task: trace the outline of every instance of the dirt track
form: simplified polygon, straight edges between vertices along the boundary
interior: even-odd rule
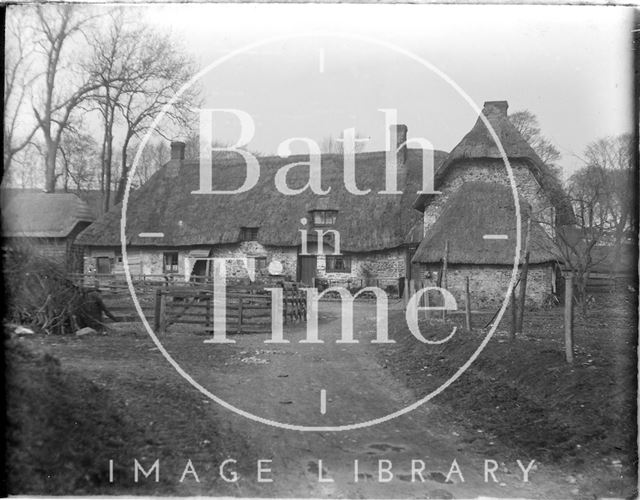
[[[50,344],[65,365],[81,371],[99,384],[115,390],[124,400],[128,410],[149,430],[154,440],[146,446],[144,457],[135,457],[147,468],[160,457],[163,482],[169,482],[173,494],[225,494],[278,497],[304,496],[362,498],[385,497],[414,498],[466,498],[480,496],[555,498],[570,496],[569,485],[561,481],[559,473],[540,463],[529,472],[530,483],[522,483],[522,472],[515,462],[504,463],[500,456],[477,456],[459,437],[462,431],[445,422],[432,420],[429,403],[408,414],[372,427],[344,432],[304,432],[281,429],[246,419],[209,401],[177,374],[143,333],[133,337],[119,324],[122,335],[67,340]],[[336,304],[326,304],[321,311],[320,337],[325,344],[298,344],[305,334],[304,325],[284,331],[289,344],[264,345],[265,335],[234,336],[235,345],[203,344],[204,337],[175,330],[163,337],[163,345],[195,380],[229,403],[264,418],[300,425],[345,425],[383,416],[413,402],[415,397],[375,361],[375,345],[369,344],[375,324],[373,306],[358,304],[354,332],[359,344],[338,344],[340,321]],[[236,469],[240,475],[238,483],[226,483],[220,479],[218,468],[225,457],[238,460],[226,470]],[[212,450],[206,431],[214,426],[222,429],[227,443]],[[484,480],[484,459],[498,461],[497,482]],[[118,493],[135,493],[136,487],[129,478],[117,478],[114,485]],[[273,460],[262,467],[272,469],[262,476],[274,482],[257,482],[257,460]],[[192,473],[179,481],[189,458],[201,482],[196,482]],[[320,414],[320,390],[326,390],[326,414]],[[455,472],[445,481],[455,459],[464,480]],[[392,471],[379,477],[378,462]],[[522,457],[524,467],[537,457]],[[166,483],[156,491],[167,494]],[[354,470],[354,460],[358,461],[357,482]]]

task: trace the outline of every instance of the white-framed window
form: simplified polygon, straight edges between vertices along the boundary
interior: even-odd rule
[[[178,273],[179,271],[178,265],[179,253],[176,251],[170,251],[168,252],[163,252],[163,273],[165,274]]]

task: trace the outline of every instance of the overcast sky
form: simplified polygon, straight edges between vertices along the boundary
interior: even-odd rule
[[[128,7],[163,31],[171,31],[203,68],[250,44],[256,46],[232,57],[206,73],[200,81],[207,107],[240,109],[251,114],[257,128],[249,149],[267,154],[275,153],[279,143],[291,137],[309,137],[319,142],[328,135],[337,137],[344,128],[355,127],[360,135],[371,138],[366,150],[384,150],[384,115],[379,109],[397,109],[399,122],[408,125],[410,136],[427,138],[437,149],[450,151],[473,125],[478,114],[438,72],[448,76],[480,108],[485,100],[508,100],[510,112],[527,109],[537,115],[543,132],[561,150],[565,177],[581,165],[579,157],[588,143],[600,137],[631,131],[632,91],[631,35],[633,10],[619,7],[368,5],[326,4],[159,4]],[[228,143],[237,140],[238,121],[218,114],[213,125],[216,138]],[[415,58],[426,60],[437,72],[420,64]],[[281,39],[256,45],[276,36]],[[393,44],[398,50],[379,45]]]
[[[207,73],[202,80],[208,107],[235,108],[250,112],[256,123],[256,135],[250,146],[263,153],[274,153],[279,143],[289,137],[306,136],[319,140],[330,134],[337,136],[343,128],[355,127],[360,134],[371,137],[368,150],[383,149],[384,123],[380,108],[397,108],[399,121],[408,125],[410,135],[425,137],[439,149],[450,151],[475,122],[476,113],[446,81],[411,58],[375,44],[323,33],[356,34],[396,45],[424,59],[454,80],[480,107],[485,100],[508,100],[510,112],[527,108],[538,116],[543,131],[563,153],[562,163],[569,172],[581,164],[573,155],[580,155],[587,143],[597,138],[631,130],[631,10],[617,7],[443,6],[416,5],[218,5],[186,4],[155,6],[148,13],[149,19],[178,36],[204,67],[236,49],[275,36],[295,36],[252,49],[229,60]],[[222,140],[233,140],[238,131],[234,120],[218,116],[216,133]],[[294,38],[301,33],[319,33],[313,37]]]

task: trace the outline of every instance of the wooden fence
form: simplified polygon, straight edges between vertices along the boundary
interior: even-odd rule
[[[633,278],[630,273],[626,275],[605,273],[597,273],[593,272],[590,273],[586,283],[587,293],[592,294],[619,291],[624,291],[628,286],[633,284]]]
[[[127,291],[128,285],[124,274],[69,274],[68,277],[73,283],[79,286],[90,287],[98,287],[101,291],[112,292]],[[160,286],[168,286],[174,283],[184,283],[182,275],[164,274],[157,274],[153,275],[149,274],[132,274],[131,278],[135,291],[148,291],[156,288]],[[195,280],[191,283],[198,284]],[[208,284],[208,282],[202,284]]]
[[[199,325],[208,330],[213,329],[213,315],[215,307],[225,307],[227,333],[266,333],[271,331],[271,311],[272,305],[271,294],[261,285],[230,286],[226,288],[226,304],[215,304],[212,287],[182,285],[163,287],[156,290],[154,330],[159,333],[164,333],[172,324],[184,324]],[[283,283],[283,324],[306,321],[306,293],[295,284]]]

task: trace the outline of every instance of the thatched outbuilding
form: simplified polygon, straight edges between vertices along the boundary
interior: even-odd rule
[[[473,128],[450,153],[435,175],[435,188],[441,195],[419,195],[412,206],[423,213],[424,231],[425,236],[413,258],[413,263],[420,265],[424,276],[436,280],[442,266],[445,244],[449,242],[447,288],[458,299],[463,298],[465,277],[469,277],[474,306],[495,306],[503,300],[512,274],[515,256],[516,234],[516,216],[514,199],[506,167],[496,144],[482,120],[479,117]],[[532,217],[530,268],[527,286],[527,300],[529,304],[541,304],[556,288],[557,269],[552,244],[552,240],[557,226],[572,223],[573,217],[571,206],[560,182],[511,123],[507,114],[508,105],[506,101],[487,101],[482,111],[500,139],[509,160],[521,204],[523,249],[527,218]]]
[[[32,190],[8,189],[2,188],[1,192],[3,249],[9,246],[28,246],[39,255],[64,266],[68,272],[83,272],[83,247],[76,244],[75,240],[79,233],[90,225],[96,219],[89,206],[74,193],[48,193]]]
[[[516,228],[516,212],[511,188],[498,184],[473,181],[463,184],[460,189],[451,195],[442,213],[421,242],[413,258],[415,262],[420,262],[425,276],[435,284],[442,269],[445,246],[448,250],[447,254],[446,289],[453,293],[459,303],[463,303],[465,280],[469,278],[475,306],[497,305],[504,297],[511,279],[515,256]],[[530,249],[527,291],[531,302],[541,302],[554,289],[556,276],[555,256],[550,239],[540,224],[532,219],[530,230]],[[526,235],[530,209],[528,202],[520,201],[523,241]],[[524,258],[525,244],[520,251],[520,262]]]

